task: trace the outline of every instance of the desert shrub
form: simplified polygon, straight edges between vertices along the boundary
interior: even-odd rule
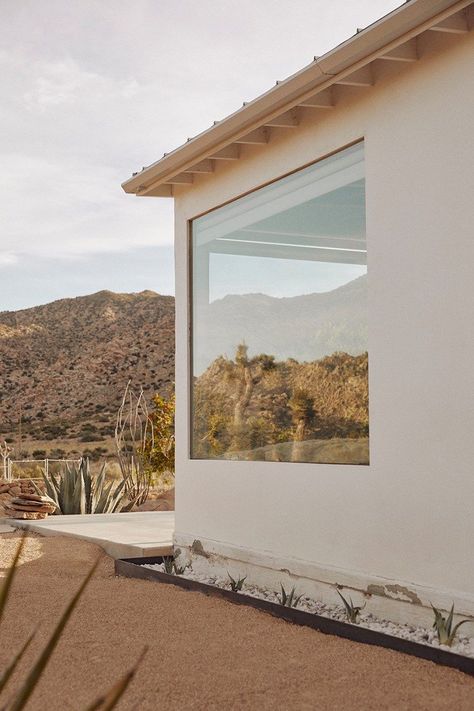
[[[89,459],[94,462],[98,461],[106,455],[108,450],[103,447],[97,447],[93,449],[89,448],[83,449],[82,456]]]
[[[83,434],[79,439],[80,441],[86,443],[91,442],[102,441],[103,439],[100,435],[90,432],[91,433]]]
[[[168,399],[156,393],[153,399],[153,408],[149,416],[149,418],[152,428],[145,442],[144,452],[146,465],[150,468],[154,478],[160,478],[167,474],[173,474],[175,469],[175,433],[174,429],[175,407],[175,398],[173,393]]]
[[[300,363],[294,359],[279,361],[265,354],[249,358],[245,344],[240,344],[233,360],[220,356],[213,361],[207,370],[195,379],[193,394],[193,453],[199,457],[217,457],[233,452],[237,452],[285,442],[311,440],[363,438],[368,437],[368,353],[355,356],[337,352],[318,360]]]

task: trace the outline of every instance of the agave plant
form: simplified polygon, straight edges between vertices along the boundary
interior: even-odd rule
[[[172,556],[165,556],[163,559],[163,563],[165,571],[168,574],[182,575],[188,566],[181,566],[176,562],[176,558]]]
[[[182,566],[177,563],[175,559],[173,562],[174,574],[177,575],[182,575],[185,571],[188,566],[186,565]]]
[[[336,590],[344,605],[346,616],[348,621],[354,624],[358,624],[359,620],[359,616],[361,612],[365,607],[365,602],[363,606],[355,606],[351,598],[349,598],[349,601],[341,594],[339,590]]]
[[[296,608],[298,605],[302,597],[302,595],[297,596],[295,593],[295,586],[288,594],[282,584],[280,584],[281,590],[281,594],[277,594],[277,598],[282,606]]]
[[[128,500],[126,490],[126,481],[122,480],[118,483],[112,480],[107,483],[106,476],[106,464],[104,463],[97,477],[93,477],[90,471],[89,460],[83,457],[78,464],[67,464],[62,472],[57,476],[51,473],[42,472],[47,494],[57,506],[56,514],[86,514],[113,513],[129,509],[134,504]]]
[[[442,614],[442,612],[431,604],[434,614],[434,618],[433,627],[436,631],[439,643],[451,647],[454,641],[458,629],[462,625],[471,620],[464,619],[453,626],[454,608],[454,603],[447,617]]]
[[[18,690],[11,694],[7,707],[1,698],[2,693],[6,688],[25,653],[36,635],[34,630],[22,645],[9,664],[0,672],[0,703],[3,711],[22,711],[28,702],[38,683],[84,590],[92,577],[100,559],[97,559],[83,581],[61,616],[46,645],[35,662],[28,671],[26,678],[21,684]],[[146,651],[146,647],[137,661],[107,692],[103,694],[87,707],[86,711],[112,711],[126,690],[135,675],[142,658]],[[0,623],[3,616],[26,537],[25,533],[19,544],[0,591]]]
[[[163,559],[163,563],[164,569],[166,574],[172,575],[174,572],[174,560],[173,556],[165,556]]]
[[[229,579],[229,583],[232,591],[235,592],[240,592],[242,589],[247,576],[241,577],[234,579],[228,572],[227,574]]]

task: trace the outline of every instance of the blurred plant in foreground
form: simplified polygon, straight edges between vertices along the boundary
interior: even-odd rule
[[[14,656],[12,660],[0,674],[0,702],[2,711],[20,711],[24,709],[36,687],[52,655],[77,604],[96,569],[100,558],[95,562],[66,608],[35,663],[29,669],[26,678],[20,685],[19,689],[15,691],[6,704],[1,699],[2,694],[5,690],[18,666],[36,635],[36,630],[32,632]],[[106,692],[97,698],[85,711],[112,711],[129,686],[146,651],[145,648],[136,663]],[[3,617],[11,588],[26,538],[25,533],[18,546],[0,591],[0,623]]]

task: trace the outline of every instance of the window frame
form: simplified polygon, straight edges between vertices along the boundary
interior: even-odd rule
[[[194,377],[193,367],[194,357],[193,343],[194,337],[193,309],[194,277],[193,271],[194,261],[193,238],[193,223],[198,219],[220,209],[275,183],[297,173],[313,166],[358,144],[366,145],[366,136],[361,136],[314,159],[298,166],[273,178],[257,184],[251,188],[195,214],[186,220],[186,268],[187,290],[187,321],[186,325],[187,337],[187,427],[188,432],[186,453],[187,461],[212,463],[235,462],[242,464],[261,464],[339,466],[352,466],[366,468],[370,466],[370,435],[369,439],[369,459],[366,464],[350,463],[326,463],[322,462],[282,461],[277,462],[268,460],[256,461],[251,460],[207,459],[192,456],[193,435],[194,389],[193,385]],[[367,193],[365,199],[365,212],[367,215]],[[370,414],[369,416],[369,432],[370,430]],[[364,152],[364,162],[366,161]]]

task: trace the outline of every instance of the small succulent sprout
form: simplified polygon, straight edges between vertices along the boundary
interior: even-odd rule
[[[281,590],[281,594],[277,593],[277,597],[279,601],[282,606],[296,608],[298,605],[303,595],[296,595],[294,586],[289,593],[287,592],[282,584],[280,584]]]
[[[168,574],[173,574],[174,572],[175,562],[173,557],[171,556],[165,556],[163,559],[163,563],[165,571]]]
[[[453,626],[454,608],[454,602],[447,617],[437,608],[430,603],[433,610],[434,616],[433,628],[436,630],[437,637],[440,644],[451,647],[456,636],[457,631],[459,627],[467,622],[471,621],[467,619],[462,620]]]
[[[163,558],[163,562],[164,568],[166,573],[172,575],[182,575],[188,566],[186,565],[182,566],[177,563],[175,556],[166,556]]]
[[[359,620],[359,616],[361,612],[365,607],[365,602],[363,606],[355,606],[351,598],[349,598],[349,601],[341,594],[339,590],[336,590],[342,601],[344,605],[346,616],[349,623],[358,624]]]
[[[173,563],[173,570],[176,575],[182,575],[188,566],[186,565],[182,566],[176,563],[176,560],[174,560]]]
[[[242,589],[247,576],[237,578],[237,579],[234,578],[227,572],[231,589],[234,592],[240,592]]]

